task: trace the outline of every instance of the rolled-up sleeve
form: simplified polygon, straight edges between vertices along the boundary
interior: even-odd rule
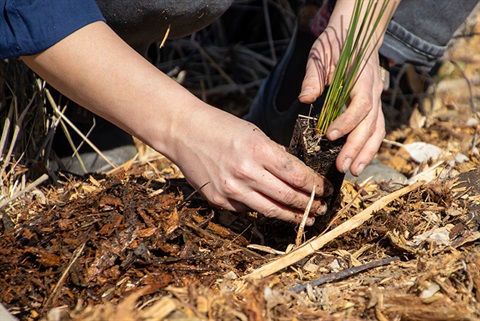
[[[94,0],[0,0],[2,15],[2,19],[0,19],[0,59],[36,54],[45,50],[77,30],[95,21],[105,21],[103,16]]]

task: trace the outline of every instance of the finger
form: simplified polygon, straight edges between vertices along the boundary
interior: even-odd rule
[[[372,160],[375,156],[379,149],[382,143],[385,136],[385,125],[384,116],[381,108],[379,114],[377,118],[376,130],[372,136],[364,147],[358,155],[355,160],[351,166],[350,170],[353,175],[357,176],[361,174],[365,168]]]
[[[304,211],[300,210],[295,210],[275,201],[264,195],[260,193],[255,193],[253,192],[248,194],[248,198],[246,198],[246,205],[251,207],[254,210],[258,212],[267,217],[280,219],[281,220],[294,223],[300,223],[302,219]],[[310,215],[307,220],[306,225],[310,226],[314,224],[315,218]]]
[[[283,204],[257,191],[251,190],[247,192],[239,192],[238,195],[243,195],[236,200],[230,199],[221,195],[218,191],[205,189],[201,191],[209,201],[209,203],[223,209],[240,212],[249,211],[256,211],[267,217],[274,218],[289,222],[299,223],[301,221],[305,209],[308,205],[306,202],[304,206],[296,208]],[[326,210],[325,202],[319,200],[315,200],[312,205],[311,213],[314,207],[317,209],[307,220],[307,225],[313,225],[315,218],[313,217],[319,213],[324,214]],[[317,210],[320,208],[323,210]]]
[[[303,103],[312,103],[319,97],[331,80],[335,69],[336,60],[338,60],[338,56],[341,49],[341,42],[338,34],[334,28],[327,27],[324,32],[320,35],[312,46],[306,68],[306,74],[303,81],[301,93],[299,96],[299,100]]]
[[[262,153],[256,154],[259,161],[263,159],[268,161],[261,162],[257,165],[253,165],[249,163],[245,165],[237,164],[234,174],[230,179],[225,179],[218,182],[219,186],[215,186],[216,191],[223,191],[218,193],[219,199],[215,202],[220,205],[227,199],[234,199],[245,204],[250,204],[249,199],[246,195],[252,192],[260,193],[273,200],[287,207],[303,211],[309,202],[311,193],[314,188],[317,196],[329,195],[332,189],[330,183],[323,177],[317,174],[310,168],[306,166],[296,158],[286,152],[283,147],[272,142],[270,153],[268,148],[262,149]],[[324,201],[318,199],[313,202],[310,211],[316,215],[323,215],[326,211],[326,205]],[[294,179],[295,175],[289,173],[297,171],[297,177],[303,177],[299,179]],[[271,170],[276,166],[273,164],[280,164],[275,168],[279,169],[277,173]],[[215,201],[214,190],[211,197]]]
[[[298,99],[303,103],[313,103],[320,95],[323,91],[326,84],[329,78],[329,64],[331,60],[329,53],[331,52],[331,48],[326,48],[329,42],[322,38],[328,39],[328,35],[324,35],[324,37],[319,37],[312,47],[312,48],[309,54],[309,58],[307,62],[305,76],[302,83],[301,92]]]
[[[298,98],[299,98],[300,102],[308,104],[314,102],[320,95],[323,90],[324,86],[323,81],[318,74],[323,72],[319,62],[316,58],[312,57],[307,62],[305,77],[302,83],[301,92]]]
[[[351,93],[351,100],[348,107],[345,112],[338,117],[329,127],[327,131],[327,137],[331,140],[335,140],[353,131],[372,111],[374,104],[374,98],[376,94],[381,95],[376,89],[372,90],[372,86],[365,85],[372,83],[367,80],[371,78],[367,78],[362,77],[357,85]]]
[[[350,172],[354,175],[357,176],[361,174],[366,166],[371,162],[378,150],[382,142],[385,135],[385,123],[382,109],[381,94],[383,90],[383,80],[381,76],[380,70],[375,63],[375,67],[371,69],[371,76],[366,75],[372,79],[374,84],[371,88],[372,98],[371,108],[368,115],[358,127],[358,131],[365,134],[360,134],[358,137],[359,141],[356,146],[362,146],[357,154],[352,156],[353,161],[349,167]],[[357,132],[353,134],[356,136]]]
[[[223,209],[238,211],[244,211],[250,208],[267,215],[275,215],[275,204],[280,204],[285,208],[289,208],[291,212],[296,211],[304,211],[310,200],[310,196],[311,191],[305,193],[300,190],[295,188],[276,177],[264,168],[259,166],[258,168],[238,166],[234,176],[217,181],[205,186],[201,191],[210,202],[212,204]],[[310,212],[314,215],[323,215],[326,211],[326,205],[323,200],[317,199],[312,204]],[[251,196],[256,194],[263,194],[265,199],[272,200],[265,204],[260,204],[253,201],[258,199]],[[316,190],[321,190],[317,185]]]
[[[341,169],[343,172],[350,171],[355,175],[359,175],[363,169],[373,158],[380,145],[385,134],[383,115],[379,109],[374,112],[372,111],[359,126],[352,131],[348,137],[345,145],[337,158],[337,168]],[[360,164],[364,167],[357,168]],[[357,158],[362,155],[360,159]]]
[[[294,188],[298,189],[309,195],[315,185],[316,195],[319,196],[329,196],[333,191],[333,187],[331,183],[321,175],[317,173],[307,166],[297,158],[282,149],[282,152],[275,153],[272,151],[271,155],[266,155],[273,161],[265,162],[265,169],[281,181],[282,181]]]
[[[251,191],[248,193],[243,193],[244,197],[238,201],[225,198],[219,201],[214,198],[210,202],[211,204],[224,209],[238,212],[255,211],[267,217],[274,218],[289,222],[299,223],[303,216],[305,209],[308,205],[300,206],[297,208],[286,205],[256,191]],[[324,201],[320,200],[314,200],[310,212],[311,214],[307,220],[306,224],[310,226],[314,223],[315,219],[314,217],[325,214],[326,210],[326,205]]]
[[[364,121],[371,111],[371,99],[363,97],[355,97],[352,101],[350,105],[345,112],[338,117],[336,119],[329,127],[326,134],[329,140],[334,141],[346,135],[351,132],[356,128]]]
[[[263,175],[261,180],[254,181],[256,191],[277,202],[289,208],[304,211],[306,207],[307,207],[311,197],[311,191],[307,193],[295,188],[268,172]],[[312,204],[310,211],[314,216],[324,215],[327,209],[326,204],[323,200],[315,199]],[[320,188],[315,185],[316,192]]]

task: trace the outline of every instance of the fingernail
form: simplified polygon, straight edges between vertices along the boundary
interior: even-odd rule
[[[311,87],[307,87],[303,88],[303,89],[298,97],[300,98],[301,97],[306,96],[312,93],[313,92],[313,88]]]
[[[315,212],[316,217],[317,216],[326,214],[327,208],[326,204],[323,204],[319,206]]]
[[[310,217],[308,218],[307,219],[305,224],[308,226],[312,226],[314,224],[315,220],[315,218]]]
[[[357,167],[357,176],[361,174],[364,170],[366,166],[364,163],[360,163]]]
[[[336,140],[341,137],[341,132],[339,130],[335,129],[334,129],[330,131],[329,130],[327,137],[328,135],[329,139],[333,141]]]
[[[346,158],[344,162],[342,168],[344,173],[347,173],[350,169],[351,163],[352,165],[352,160],[350,158]]]

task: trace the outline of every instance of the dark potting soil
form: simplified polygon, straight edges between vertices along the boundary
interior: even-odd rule
[[[335,212],[336,205],[345,174],[339,171],[336,166],[336,159],[339,153],[346,141],[346,136],[334,141],[330,141],[323,135],[319,135],[316,131],[317,118],[300,115],[296,122],[289,148],[289,152],[301,160],[315,171],[328,179],[332,184],[334,188],[334,192],[329,196],[324,198],[328,207],[327,213],[321,217],[317,217],[313,228],[314,233],[323,231],[327,226],[332,217]]]

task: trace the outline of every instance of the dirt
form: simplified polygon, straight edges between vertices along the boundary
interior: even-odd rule
[[[310,233],[318,234],[324,231],[332,217],[338,208],[337,202],[345,175],[338,170],[336,166],[336,159],[346,141],[345,136],[334,142],[329,140],[323,135],[319,135],[316,129],[316,117],[302,117],[297,118],[288,150],[292,154],[298,158],[315,171],[324,176],[332,183],[333,189],[333,193],[329,196],[324,198],[329,210],[322,217],[317,217],[313,229]]]
[[[425,180],[421,186],[382,206],[367,222],[334,238],[323,247],[283,269],[259,280],[242,278],[268,263],[282,258],[296,234],[296,226],[265,219],[256,213],[232,213],[213,208],[189,187],[176,166],[161,156],[154,155],[119,168],[113,172],[83,177],[61,174],[56,183],[43,184],[2,208],[0,227],[0,300],[13,315],[22,320],[444,320],[480,320],[480,190],[478,182],[480,176],[478,102],[480,95],[479,24],[473,29],[475,36],[462,38],[448,53],[455,63],[445,62],[436,79],[429,88],[422,108],[414,108],[409,123],[390,132],[377,157],[385,164],[406,175],[412,181]],[[361,184],[345,182],[342,187],[339,210],[329,226],[329,231],[347,222],[379,200],[402,187],[388,182],[369,182]],[[424,142],[438,146],[444,152],[433,160],[418,162],[401,146],[414,142]],[[290,288],[326,276],[330,281],[317,286],[305,286],[305,290],[295,293]],[[395,257],[388,265],[369,267],[373,263]],[[27,169],[19,167],[19,174]]]

